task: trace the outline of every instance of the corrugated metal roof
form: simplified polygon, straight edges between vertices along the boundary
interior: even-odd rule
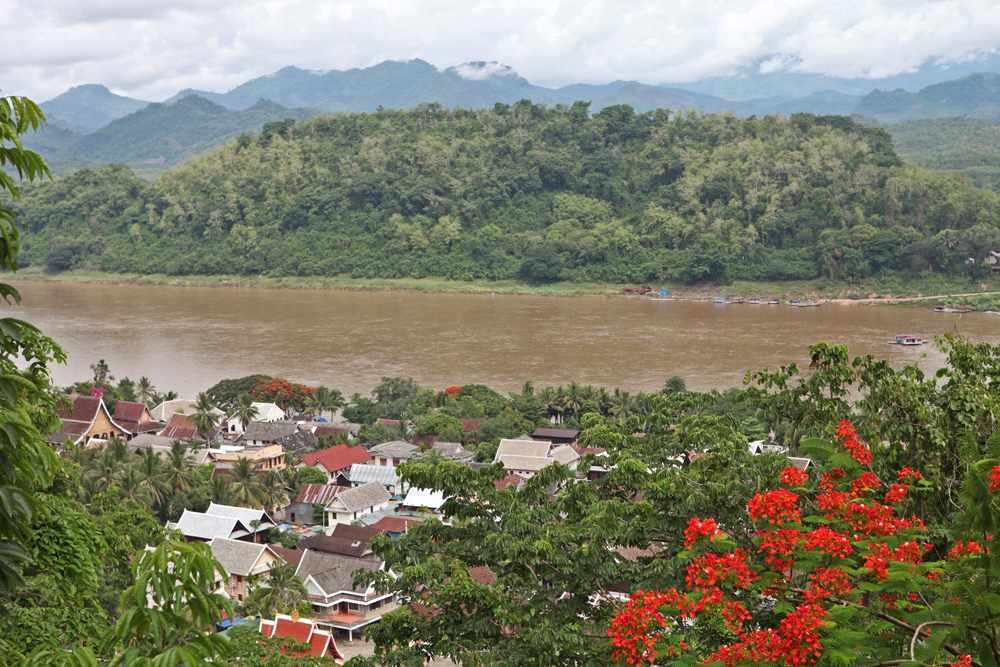
[[[434,510],[438,510],[444,503],[446,499],[443,492],[429,489],[411,488],[402,502],[401,505],[408,507],[415,507],[428,508]]]
[[[367,464],[353,464],[350,468],[348,475],[348,480],[353,484],[364,484],[372,482],[377,482],[385,486],[394,486],[398,484],[398,476],[395,471],[395,468],[390,466],[382,466]]]

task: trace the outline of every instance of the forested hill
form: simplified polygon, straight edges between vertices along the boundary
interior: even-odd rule
[[[623,282],[810,278],[822,275],[850,278],[888,271],[962,271],[966,258],[1000,247],[1000,201],[995,193],[977,189],[961,178],[902,166],[886,133],[843,118],[805,115],[743,119],[727,115],[638,113],[619,105],[591,114],[585,104],[550,109],[525,102],[478,111],[448,110],[431,104],[414,110],[325,116],[303,123],[271,124],[260,136],[247,136],[174,169],[154,183],[144,182],[123,167],[84,170],[30,190],[18,203],[20,225],[26,229],[23,260],[51,269],[90,268],[116,272],[186,274],[353,275],[371,277],[443,276],[458,279],[593,280]]]

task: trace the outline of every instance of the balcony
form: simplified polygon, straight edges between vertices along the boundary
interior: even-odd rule
[[[364,611],[360,610],[342,611],[337,607],[330,607],[328,611],[321,607],[314,607],[314,611],[311,615],[312,619],[320,623],[328,624],[341,629],[353,629],[370,623],[380,618],[385,614],[400,607],[399,602],[389,602],[374,609]]]

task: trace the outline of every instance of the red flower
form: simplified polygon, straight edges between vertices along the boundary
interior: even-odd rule
[[[922,480],[923,476],[919,471],[909,467],[903,467],[898,474],[898,481],[902,483],[911,483]]]
[[[885,543],[877,543],[869,546],[869,553],[864,562],[864,567],[872,571],[877,579],[884,580],[888,577],[888,565],[893,555],[891,550]]]
[[[738,548],[730,553],[722,554],[710,553],[694,557],[688,565],[686,573],[686,584],[689,589],[703,591],[716,588],[725,583],[731,584],[734,589],[745,589],[757,578],[749,566],[745,552]]]
[[[805,485],[808,481],[809,477],[808,473],[793,466],[783,468],[779,478],[780,483],[790,487],[799,487]]]
[[[867,471],[851,482],[851,492],[855,497],[863,495],[865,491],[872,490],[879,488],[882,484],[878,477],[871,471]]]
[[[909,486],[903,484],[899,484],[893,483],[884,496],[884,502],[891,504],[896,504],[903,501],[906,498]]]
[[[844,419],[839,424],[836,431],[836,437],[852,457],[861,465],[866,466],[870,466],[874,458],[872,452],[860,441],[852,423],[848,420]]]
[[[764,554],[764,559],[768,566],[779,572],[787,572],[795,562],[791,557],[797,547],[801,533],[793,529],[777,529],[769,531],[763,531],[759,532],[760,542],[757,549]]]
[[[947,555],[948,559],[955,560],[964,556],[973,556],[982,554],[986,551],[980,544],[972,540],[962,542],[960,539],[949,551]]]
[[[684,532],[685,540],[684,544],[686,548],[690,548],[703,538],[711,539],[719,533],[718,525],[715,519],[709,518],[703,520],[693,516],[689,521],[688,525]]]
[[[989,492],[992,493],[1000,489],[1000,465],[992,467],[989,477]]]
[[[849,537],[826,526],[823,526],[808,533],[805,539],[805,548],[812,550],[817,550],[836,558],[845,558],[850,556],[853,552],[853,548]]]
[[[776,489],[761,493],[755,494],[748,503],[748,512],[753,520],[764,520],[774,525],[790,523],[800,523],[801,517],[798,504],[799,495],[787,489]]]
[[[960,656],[954,661],[950,664],[950,667],[972,667],[973,663],[971,656],[967,654]]]
[[[845,471],[841,468],[834,468],[826,472],[823,473],[820,479],[819,484],[820,490],[827,491],[833,490],[837,481],[845,477],[846,475]]]
[[[834,568],[817,568],[810,576],[810,582],[805,593],[806,602],[817,602],[832,597],[846,597],[852,589],[847,572]]]

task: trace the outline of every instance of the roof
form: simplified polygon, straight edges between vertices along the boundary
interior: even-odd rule
[[[371,540],[379,534],[378,530],[370,526],[356,526],[344,524],[336,524],[333,528],[331,535],[340,539],[361,540]]]
[[[388,502],[392,498],[380,482],[370,482],[360,486],[351,488],[341,492],[333,502],[339,504],[351,513]]]
[[[330,632],[320,629],[315,622],[309,619],[298,619],[279,613],[273,621],[261,619],[259,629],[262,635],[272,638],[293,640],[301,644],[307,644],[306,648],[298,649],[290,647],[282,647],[281,653],[290,657],[304,657],[309,656],[318,658],[331,657],[338,663],[343,660],[343,656],[337,647],[335,640]]]
[[[379,418],[376,420],[378,424],[389,427],[394,427],[398,428],[402,426],[402,421],[398,419],[383,418]]]
[[[499,491],[502,490],[513,487],[519,487],[522,483],[526,481],[525,478],[512,472],[507,474],[504,478],[494,481],[495,489]]]
[[[249,576],[264,551],[268,549],[267,545],[241,541],[220,537],[216,537],[209,541],[213,556],[225,569],[230,575]]]
[[[252,406],[257,409],[257,420],[264,422],[270,422],[279,421],[285,419],[286,415],[285,411],[276,404],[272,402],[252,402]]]
[[[513,439],[506,438],[501,440],[494,458],[494,462],[500,461],[502,457],[510,455],[525,457],[536,457],[543,458],[548,456],[552,443],[548,441]]]
[[[373,457],[378,456],[396,459],[406,459],[414,457],[420,449],[417,446],[409,442],[396,440],[382,443],[371,448],[369,452]]]
[[[58,406],[57,413],[60,418],[67,420],[88,422],[92,422],[96,417],[103,402],[102,398],[98,397],[84,396],[73,397],[68,407],[65,404]]]
[[[137,435],[127,443],[129,449],[133,451],[150,448],[157,449],[169,449],[175,440],[171,438],[149,433],[142,433]]]
[[[354,574],[357,570],[375,571],[381,569],[382,561],[375,558],[361,558],[335,553],[321,552],[311,549],[306,549],[295,574],[304,579],[311,577],[316,584],[325,594],[329,595],[342,591],[355,591]]]
[[[160,431],[161,425],[151,417],[145,404],[138,402],[118,400],[115,404],[113,418],[117,423],[132,433]]]
[[[410,525],[420,523],[421,519],[408,518],[402,517],[385,516],[368,527],[376,530],[381,533],[404,533],[408,531]]]
[[[371,553],[370,539],[355,539],[330,535],[314,535],[302,539],[299,544],[300,548],[327,553],[345,555],[359,558]]]
[[[507,455],[502,457],[501,461],[505,469],[510,470],[520,470],[532,472],[536,472],[541,470],[555,461],[554,459],[546,457],[525,456],[517,455]]]
[[[337,424],[326,424],[318,426],[314,429],[314,434],[318,437],[328,437],[346,434],[357,435],[360,430],[359,424],[345,422]]]
[[[426,508],[434,510],[439,510],[446,500],[443,491],[415,488],[410,488],[406,496],[400,504],[407,507],[415,507]]]
[[[431,446],[431,450],[438,452],[442,456],[449,459],[458,461],[468,459],[472,457],[473,453],[464,448],[461,443],[453,442],[440,442],[434,442]]]
[[[465,418],[461,419],[463,431],[468,433],[480,431],[482,426],[482,420],[473,418]]]
[[[562,445],[552,449],[550,453],[550,457],[555,460],[564,465],[568,465],[576,461],[581,458],[579,453],[574,448],[569,445]]]
[[[805,470],[809,468],[812,464],[812,460],[808,458],[800,457],[795,457],[789,456],[788,459],[791,464],[796,468],[800,470]]]
[[[61,420],[61,426],[58,432],[48,435],[48,441],[52,443],[61,443],[68,438],[75,443],[79,442],[84,434],[88,431],[100,412],[103,410],[111,424],[125,434],[132,434],[129,430],[114,420],[101,397],[83,396],[78,395],[73,397],[69,405],[60,405],[56,411]]]
[[[265,510],[226,505],[211,502],[205,513],[212,515],[228,517],[239,519],[242,523],[248,527],[252,527],[253,522],[259,522],[257,532],[267,529],[276,525],[274,521]]]
[[[543,427],[537,429],[531,434],[532,438],[541,439],[566,439],[575,440],[579,435],[580,431],[577,429],[573,429],[551,428]]]
[[[162,402],[151,410],[151,414],[154,419],[161,422],[167,422],[173,415],[178,413],[188,415],[196,413],[196,402],[189,399],[173,399],[171,400]],[[216,408],[212,408],[211,413],[217,416],[224,416],[223,412]]]
[[[251,421],[247,425],[244,433],[242,437],[245,440],[254,440],[268,442],[275,442],[293,435],[298,431],[298,427],[296,423],[292,422],[275,422]]]
[[[185,509],[175,526],[185,537],[210,540],[216,537],[237,538],[250,534],[250,528],[234,517],[228,517],[193,511]]]
[[[170,417],[169,421],[159,435],[175,440],[192,440],[197,434],[197,429],[190,418],[180,413],[175,413]]]
[[[274,544],[270,544],[269,547],[276,555],[284,560],[288,563],[297,566],[304,552],[300,550],[287,548]]]
[[[370,457],[368,452],[363,446],[336,445],[328,448],[304,454],[302,458],[304,464],[311,466],[321,466],[331,474],[350,467],[355,464],[366,463]]]
[[[383,466],[368,464],[352,464],[347,476],[349,481],[353,484],[363,484],[371,482],[378,482],[385,486],[394,486],[398,484],[398,476],[393,466]]]
[[[325,506],[331,502],[345,487],[329,484],[305,484],[299,490],[293,502],[298,503],[319,504]]]

